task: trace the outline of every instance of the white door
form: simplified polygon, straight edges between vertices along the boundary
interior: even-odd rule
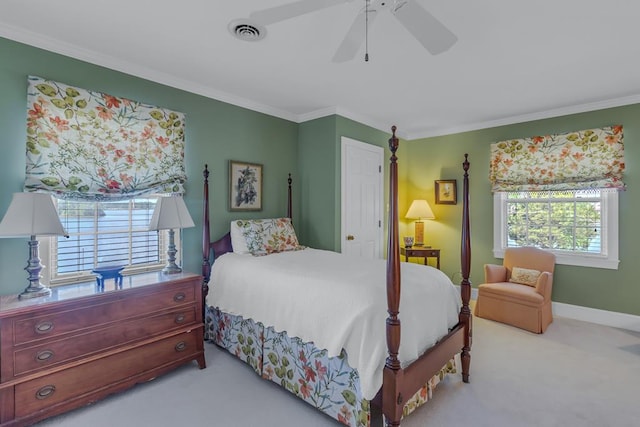
[[[384,148],[358,141],[342,136],[341,177],[341,223],[342,237],[341,252],[345,254],[369,258],[382,258],[383,226],[383,164]]]

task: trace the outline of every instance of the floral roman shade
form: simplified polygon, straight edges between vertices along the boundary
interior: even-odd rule
[[[41,191],[53,193],[58,197],[86,200],[121,200],[151,193],[183,193],[183,184],[186,180],[184,158],[185,116],[181,113],[102,93],[82,89],[38,77],[28,76],[28,96],[25,191]]]
[[[553,135],[503,141],[491,144],[490,179],[493,192],[522,191],[599,189],[624,189],[623,174],[625,168],[623,136],[623,125],[614,126]]]

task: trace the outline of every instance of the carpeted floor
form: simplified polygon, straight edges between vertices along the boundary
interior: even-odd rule
[[[463,384],[459,376],[449,377],[436,391],[432,400],[402,422],[403,427],[427,426],[432,427],[468,426],[481,427],[557,426],[562,427],[628,427],[640,425],[640,406],[638,402],[640,387],[640,334],[564,318],[557,318],[544,335],[537,335],[505,325],[474,317],[474,331],[471,367],[471,383]],[[208,426],[257,426],[264,427],[331,426],[336,427],[340,425],[274,384],[261,379],[243,363],[211,344],[205,343],[208,368],[200,371],[193,363],[148,383],[140,385],[90,406],[48,420],[38,425],[51,427]]]

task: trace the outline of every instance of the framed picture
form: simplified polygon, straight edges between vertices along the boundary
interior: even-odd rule
[[[231,160],[229,164],[229,207],[230,211],[258,211],[262,210],[262,172],[263,166],[259,164],[235,161]]]
[[[435,180],[435,204],[457,204],[457,184],[456,180]]]

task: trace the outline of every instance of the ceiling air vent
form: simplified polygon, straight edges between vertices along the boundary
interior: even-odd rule
[[[239,19],[231,22],[228,27],[229,31],[237,38],[244,41],[257,41],[263,39],[266,35],[266,29],[262,26],[256,23],[249,20],[243,19]]]

